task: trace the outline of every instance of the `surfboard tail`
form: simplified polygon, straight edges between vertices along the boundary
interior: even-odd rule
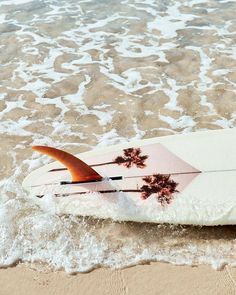
[[[72,179],[73,182],[80,181],[97,181],[102,180],[102,176],[100,175],[92,168],[84,162],[78,158],[67,152],[52,147],[44,146],[33,146],[32,148],[33,150],[47,155],[63,164],[68,170],[70,172]]]

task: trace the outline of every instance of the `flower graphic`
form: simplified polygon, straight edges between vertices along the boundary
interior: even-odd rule
[[[113,161],[99,164],[95,164],[91,165],[93,167],[107,165],[113,164],[122,165],[127,168],[132,168],[130,167],[136,166],[137,168],[141,168],[141,169],[146,167],[145,160],[149,157],[146,155],[142,155],[141,153],[141,149],[139,148],[129,148],[123,150],[123,155],[121,156],[116,157]]]
[[[148,184],[144,184],[140,189],[141,193],[141,199],[145,199],[149,198],[152,194],[156,194],[157,199],[159,203],[164,206],[165,205],[170,204],[173,198],[173,194],[179,190],[176,190],[176,189],[178,185],[174,180],[170,178],[170,175],[157,174],[153,174],[155,175],[144,177],[143,180]]]

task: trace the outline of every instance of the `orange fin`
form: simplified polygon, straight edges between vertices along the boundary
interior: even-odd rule
[[[91,181],[100,180],[103,178],[97,172],[88,165],[78,158],[69,153],[66,152],[55,148],[44,146],[33,146],[32,149],[41,153],[45,154],[62,163],[69,171],[71,175],[73,181],[77,182],[78,181]]]

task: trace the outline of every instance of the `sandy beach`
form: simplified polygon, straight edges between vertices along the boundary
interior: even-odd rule
[[[89,273],[73,275],[67,275],[63,272],[43,273],[27,268],[22,265],[4,270],[0,270],[0,279],[1,287],[0,294],[25,295],[31,294],[44,295],[58,294],[61,295],[68,294],[73,295],[84,294],[89,295],[96,294],[103,295],[107,294],[112,295],[140,295],[145,294],[149,295],[162,294],[176,294],[211,295],[222,294],[233,295],[236,291],[236,269],[228,267],[221,271],[216,271],[208,266],[200,266],[196,267],[186,266],[174,266],[169,264],[157,263],[152,263],[149,265],[141,265],[121,270],[97,269]]]
[[[30,172],[50,162],[49,158],[32,152],[31,145],[48,145],[63,149],[74,154],[132,140],[212,129],[231,128],[236,127],[236,41],[235,2],[226,0],[157,1],[147,0],[104,1],[76,0],[59,1],[45,0],[2,0],[0,4],[0,148],[1,155],[0,176],[0,294],[7,295],[88,294],[154,294],[236,294],[236,226],[202,227],[123,223],[70,216],[58,216],[54,209],[52,200],[40,208],[22,187],[22,181]]]

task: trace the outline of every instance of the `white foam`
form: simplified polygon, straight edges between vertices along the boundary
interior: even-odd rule
[[[60,217],[56,215],[55,198],[49,195],[44,198],[39,207],[30,201],[30,199],[18,199],[1,201],[0,208],[0,265],[5,267],[21,260],[33,263],[38,261],[46,262],[55,269],[63,269],[68,272],[81,272],[88,271],[99,265],[117,268],[132,265],[144,261],[151,261],[155,260],[169,262],[176,264],[186,264],[207,263],[212,265],[217,268],[228,263],[233,265],[233,261],[229,258],[235,246],[232,242],[220,249],[217,242],[211,245],[205,239],[203,234],[202,244],[199,244],[199,237],[194,240],[191,232],[192,243],[183,247],[183,238],[188,236],[185,229],[162,226],[157,225],[154,227],[140,224],[128,226],[129,230],[125,230],[125,225],[121,225],[108,222],[96,222],[91,228],[89,220],[78,218],[72,216]],[[122,196],[119,208],[123,210],[113,212],[116,214],[124,214],[128,209],[130,214],[137,208],[127,207],[124,196]],[[163,241],[171,234],[174,244],[169,245],[165,241],[163,248]],[[111,201],[110,206],[106,210],[112,210],[113,203]],[[143,241],[142,232],[147,234],[146,238]],[[196,232],[200,233],[202,229],[196,229]],[[147,230],[153,238],[148,237]],[[120,234],[119,227],[123,228]],[[114,239],[112,233],[116,233]],[[117,239],[120,241],[117,245]],[[152,239],[156,239],[155,243]]]
[[[214,76],[219,76],[229,74],[227,73],[232,72],[228,69],[217,69],[219,70],[214,70],[213,73]]]
[[[191,131],[192,129],[196,124],[192,117],[188,116],[181,116],[180,118],[176,119],[173,118],[169,116],[166,116],[159,114],[160,119],[165,122],[169,124],[173,130],[179,128],[184,129],[184,132]]]
[[[197,16],[192,14],[180,13],[179,8],[182,5],[179,3],[175,3],[175,4],[169,7],[168,8],[165,16],[160,15],[160,14],[156,17],[154,21],[150,22],[148,22],[148,29],[151,31],[155,29],[159,30],[163,38],[169,39],[177,36],[177,31],[185,28],[187,20],[188,21],[190,21],[196,18],[197,18]]]
[[[0,14],[0,24],[5,22],[6,15],[4,14]]]
[[[0,4],[0,6],[7,5],[19,5],[35,1],[33,0],[15,0],[17,1],[13,0],[4,0],[6,1],[1,1]]]
[[[25,130],[24,131],[24,127],[28,126],[31,124],[31,120],[30,122],[27,117],[22,117],[17,121],[19,122],[16,122],[12,120],[6,120],[0,124],[0,133],[4,134],[5,133],[13,135],[17,135],[28,136],[32,133]]]
[[[135,69],[130,69],[120,74],[122,75],[118,75],[110,72],[110,70],[105,67],[100,67],[100,71],[101,73],[106,75],[112,81],[108,83],[112,85],[116,88],[119,89],[128,94],[128,93],[132,93],[139,90],[151,85],[151,83],[148,83],[144,85],[140,84],[140,82],[142,79],[140,72],[139,72]],[[135,94],[134,94],[132,95],[139,96]]]
[[[167,84],[171,87],[169,88],[171,89],[163,88],[164,93],[170,98],[169,102],[165,104],[165,107],[171,110],[178,111],[183,111],[183,109],[177,105],[178,90],[185,88],[186,87],[178,86],[175,80],[168,78],[167,80]]]

